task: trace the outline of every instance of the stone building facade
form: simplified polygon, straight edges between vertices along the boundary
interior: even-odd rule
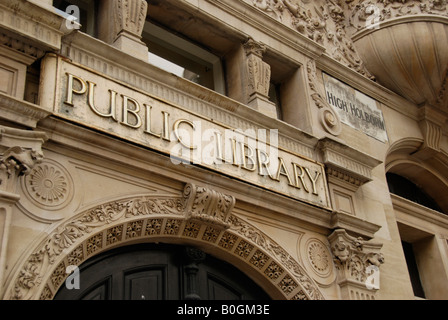
[[[223,298],[232,294],[225,281],[250,281],[257,288],[239,298],[262,293],[272,299],[301,300],[448,299],[448,143],[447,136],[448,6],[446,1],[268,0],[0,0],[0,292],[3,299],[51,299],[67,297],[134,298],[175,298],[171,290],[183,283],[178,298]],[[144,244],[143,255],[153,250],[158,258],[180,247],[185,254],[177,277],[166,271],[120,274],[133,286],[111,294],[109,285],[85,287],[88,270],[107,262],[122,271],[122,256]],[[226,263],[233,270],[203,281],[201,267],[214,260],[216,269]],[[74,267],[80,269],[81,288],[66,288]],[[91,271],[89,281],[96,283],[108,275]],[[142,267],[131,259],[126,259],[126,271]]]

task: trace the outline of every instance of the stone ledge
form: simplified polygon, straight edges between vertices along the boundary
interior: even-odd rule
[[[38,122],[43,119],[50,115],[50,112],[43,109],[37,105],[21,100],[5,94],[0,92],[0,119],[2,119],[19,125],[24,126],[31,128],[36,128]]]

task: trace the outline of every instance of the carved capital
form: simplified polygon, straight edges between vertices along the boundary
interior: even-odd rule
[[[44,133],[27,131],[0,126],[0,191],[13,193],[17,179],[21,175],[28,174],[34,166],[36,164],[41,162],[43,158],[41,147],[46,138]]]
[[[369,282],[369,278],[372,274],[372,269],[376,267],[376,272],[379,272],[379,268],[384,262],[384,257],[380,250],[383,244],[372,243],[361,238],[350,237],[344,229],[337,229],[328,237],[334,258],[335,265],[338,272],[338,283],[342,289],[354,289],[350,291],[362,292],[362,294],[368,294],[369,290],[371,296],[379,288],[378,284],[373,284]],[[355,297],[350,296],[351,300]]]
[[[221,193],[208,188],[195,186],[194,184],[187,184],[184,190],[183,196],[184,198],[184,211],[188,219],[196,219],[219,226],[226,229],[230,227],[229,219],[235,203],[235,197]]]
[[[254,54],[255,55],[261,58],[263,57],[263,55],[266,51],[266,47],[264,44],[257,42],[253,39],[252,38],[248,38],[248,40],[243,45],[247,56]]]

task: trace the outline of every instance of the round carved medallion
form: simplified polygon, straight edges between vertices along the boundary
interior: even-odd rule
[[[69,174],[62,166],[52,161],[50,162],[47,160],[34,167],[30,174],[25,177],[25,190],[28,197],[33,200],[34,204],[42,208],[50,210],[56,210],[66,205],[71,200],[73,185],[73,183]]]
[[[309,263],[309,264],[314,272],[321,277],[328,277],[332,272],[333,267],[332,262],[332,257],[330,252],[323,242],[317,239],[313,238],[307,242],[306,247],[306,253]]]

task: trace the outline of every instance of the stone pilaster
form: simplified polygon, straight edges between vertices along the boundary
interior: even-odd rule
[[[0,126],[0,284],[3,284],[9,229],[13,207],[21,197],[15,193],[19,176],[28,174],[31,171],[35,164],[39,163],[43,158],[41,147],[46,139],[45,133],[22,130]]]
[[[377,292],[380,287],[380,265],[384,263],[384,258],[380,251],[382,244],[374,243],[350,236],[344,229],[336,229],[328,238],[330,243],[336,268],[338,272],[338,284],[340,288],[341,298],[347,300],[374,300]]]

